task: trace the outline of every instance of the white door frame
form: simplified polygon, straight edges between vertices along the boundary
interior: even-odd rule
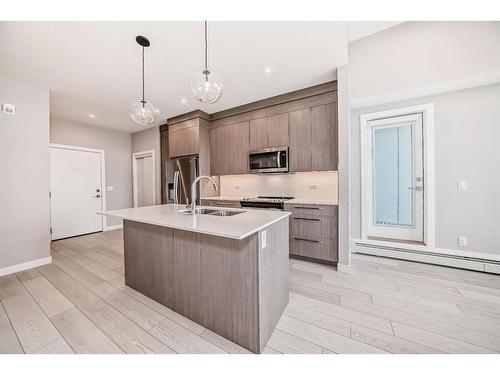
[[[145,157],[150,156],[152,157],[153,169],[153,200],[156,205],[156,171],[155,152],[156,151],[153,149],[132,153],[132,161],[133,183],[133,207],[137,207],[137,203],[138,199],[137,194],[137,159]]]
[[[100,155],[101,167],[100,176],[101,174],[101,183],[102,211],[106,211],[106,189],[105,166],[105,151],[101,149],[88,148],[84,147],[69,145],[58,144],[54,143],[50,143],[48,147],[52,148],[67,149],[72,150],[90,152],[98,153]],[[103,231],[106,231],[108,228],[107,222],[107,218],[105,215],[101,215],[102,225]]]
[[[423,130],[422,128],[423,145],[424,181],[424,246],[430,248],[434,248],[435,240],[435,194],[434,171],[434,104],[432,103],[418,105],[398,108],[382,111],[364,114],[360,115],[360,136],[361,170],[361,235],[362,239],[367,240],[368,236],[369,207],[372,203],[372,196],[367,179],[367,176],[371,175],[368,170],[371,164],[371,155],[369,154],[367,145],[371,140],[369,129],[369,121],[383,118],[408,115],[422,112]]]

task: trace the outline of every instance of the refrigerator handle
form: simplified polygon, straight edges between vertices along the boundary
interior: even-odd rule
[[[179,176],[179,171],[175,171],[174,176],[174,204],[178,204],[179,202],[178,194]]]

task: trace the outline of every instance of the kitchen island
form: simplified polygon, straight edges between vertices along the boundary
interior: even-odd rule
[[[102,214],[122,218],[124,231],[125,284],[220,335],[256,353],[261,353],[265,346],[288,302],[289,213],[281,211],[248,210],[225,209],[227,216],[218,216],[219,212],[192,215],[184,212],[186,206],[171,204],[109,211]],[[215,211],[212,206],[204,209]]]

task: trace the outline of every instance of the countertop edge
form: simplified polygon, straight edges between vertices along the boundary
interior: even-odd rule
[[[249,236],[260,231],[261,230],[291,215],[291,213],[284,211],[284,216],[273,220],[250,231],[245,233],[240,236],[233,236],[224,234],[220,234],[208,231],[180,226],[158,222],[153,220],[139,219],[130,217],[123,215],[114,214],[103,212],[99,212],[101,215],[117,217],[126,220],[148,224],[169,228],[188,231],[191,232],[209,235],[226,238],[240,240],[244,239]]]

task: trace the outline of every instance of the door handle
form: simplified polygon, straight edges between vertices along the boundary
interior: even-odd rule
[[[96,195],[94,195],[94,197],[99,198],[102,196],[99,194]]]
[[[414,187],[408,187],[409,190],[422,191],[423,191],[423,186],[418,186]]]

